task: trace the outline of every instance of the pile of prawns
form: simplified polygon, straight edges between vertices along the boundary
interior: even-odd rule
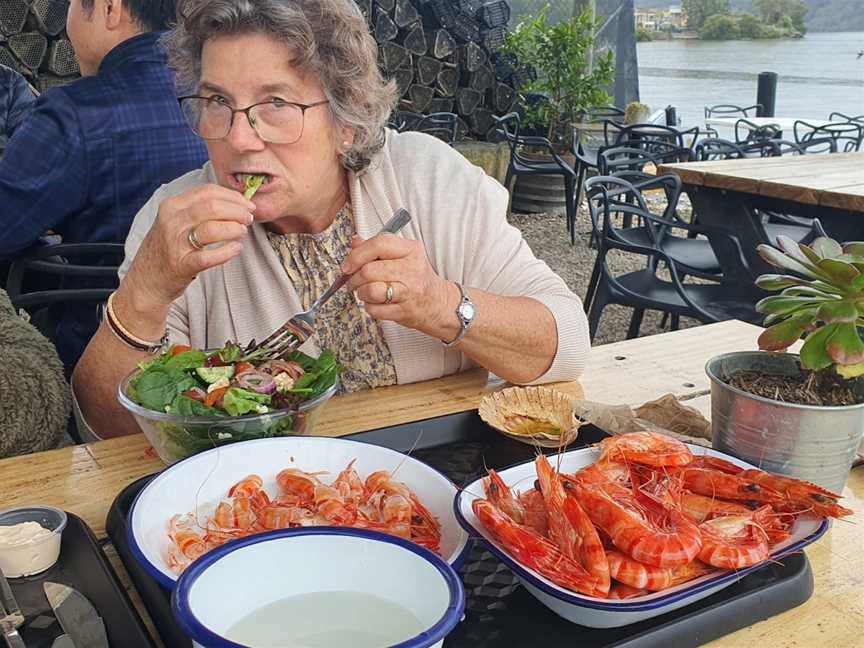
[[[440,522],[423,505],[413,491],[403,483],[395,481],[389,471],[383,470],[371,473],[364,482],[354,468],[352,460],[330,485],[318,478],[327,472],[312,473],[293,468],[284,469],[276,475],[278,494],[272,499],[263,488],[263,480],[257,473],[246,476],[227,491],[228,500],[221,501],[210,516],[206,516],[202,522],[192,513],[173,516],[168,523],[168,535],[171,540],[167,560],[169,566],[178,576],[194,560],[209,551],[229,541],[269,530],[305,526],[338,526],[370,529],[407,539],[438,553],[441,537]]]
[[[473,512],[488,531],[515,559],[562,587],[594,598],[625,599],[668,588],[720,569],[740,569],[768,560],[773,546],[788,539],[797,516],[839,517],[853,513],[837,504],[839,496],[810,483],[739,466],[714,456],[694,456],[683,442],[655,433],[639,432],[606,438],[600,445],[600,456],[597,462],[573,474],[557,473],[542,453],[535,461],[537,477],[533,488],[516,496],[493,469],[483,481],[485,497],[473,500]]]

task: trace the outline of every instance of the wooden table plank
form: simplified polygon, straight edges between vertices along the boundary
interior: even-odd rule
[[[677,173],[685,184],[759,195],[813,205],[824,205],[852,211],[864,211],[864,206],[859,189],[864,186],[864,153],[844,153],[827,155],[790,156],[683,163],[660,165],[658,173]]]

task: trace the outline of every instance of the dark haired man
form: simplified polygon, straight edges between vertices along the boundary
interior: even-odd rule
[[[67,18],[67,30],[84,78],[44,92],[8,144],[0,164],[0,258],[10,258],[31,245],[49,228],[60,234],[65,242],[124,242],[135,214],[158,187],[205,163],[207,151],[188,126],[179,108],[173,75],[158,44],[160,30],[166,29],[175,17],[175,0],[71,0]],[[67,370],[71,370],[98,325],[97,308],[92,304],[66,304],[53,337]]]

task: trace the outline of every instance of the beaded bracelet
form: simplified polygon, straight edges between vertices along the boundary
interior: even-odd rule
[[[127,346],[135,350],[145,352],[149,354],[155,354],[162,350],[168,343],[168,331],[166,330],[162,338],[158,342],[154,342],[141,339],[133,334],[120,323],[113,306],[113,300],[116,293],[111,293],[108,298],[105,313],[105,318],[113,334],[122,342]]]

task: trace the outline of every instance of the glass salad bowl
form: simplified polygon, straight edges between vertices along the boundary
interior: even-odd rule
[[[118,388],[118,400],[130,412],[158,455],[168,465],[205,450],[235,442],[272,437],[311,435],[323,407],[338,389],[338,377],[335,367],[324,386],[320,385],[308,399],[299,401],[283,409],[260,407],[255,411],[255,403],[243,410],[219,410],[185,399],[180,408],[177,401],[159,411],[158,391],[162,387],[149,379],[148,388],[150,406],[144,407],[141,396],[143,381],[139,379],[148,370],[147,366],[137,368],[123,379]],[[194,372],[209,372],[211,368],[183,367],[179,368],[194,376]],[[152,364],[162,362],[171,355],[170,351]],[[202,352],[191,351],[200,354],[213,354],[222,350]],[[307,356],[311,363],[319,362]],[[152,405],[155,393],[157,405]],[[169,400],[177,395],[168,394]],[[239,393],[250,394],[242,389]]]

